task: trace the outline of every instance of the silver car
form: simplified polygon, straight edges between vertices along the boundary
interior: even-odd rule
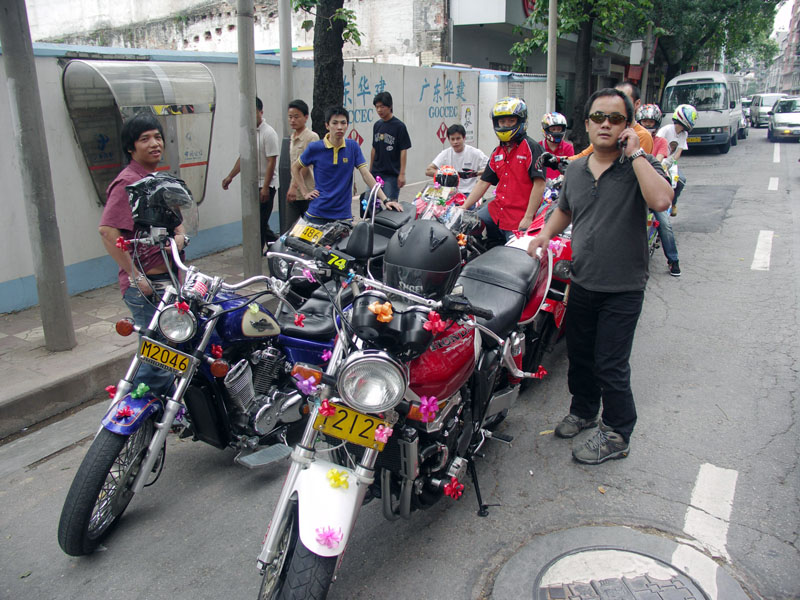
[[[768,133],[768,139],[774,142],[783,139],[788,139],[800,141],[800,97],[793,96],[781,98],[769,112]]]
[[[769,119],[768,113],[777,101],[777,100],[787,95],[782,93],[765,93],[761,94],[755,94],[752,98],[752,103],[750,109],[750,118],[751,124],[754,128],[758,128],[768,123]]]

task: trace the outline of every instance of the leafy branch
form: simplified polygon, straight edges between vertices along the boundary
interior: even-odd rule
[[[341,21],[343,26],[342,39],[346,42],[352,42],[359,46],[361,45],[361,33],[357,26],[355,10],[339,8],[334,11],[333,16],[323,19],[328,21],[328,30],[332,30],[335,21]],[[292,0],[292,5],[295,13],[301,10],[312,16],[317,20],[319,19],[316,10],[318,4],[318,0]],[[311,30],[315,25],[315,20],[307,19],[301,24],[301,28],[307,32]]]

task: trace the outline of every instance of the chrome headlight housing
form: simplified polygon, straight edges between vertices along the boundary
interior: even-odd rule
[[[290,270],[290,262],[283,258],[269,258],[269,264],[270,274],[284,281],[289,278]]]
[[[170,341],[176,343],[182,343],[192,338],[195,334],[197,330],[197,322],[193,313],[189,311],[181,311],[175,306],[169,306],[162,311],[158,318],[158,327],[162,334]]]
[[[386,411],[396,406],[404,397],[408,381],[406,370],[403,365],[384,352],[376,350],[366,350],[353,353],[346,360],[337,377],[337,388],[342,399],[347,405],[360,412],[377,413]]]

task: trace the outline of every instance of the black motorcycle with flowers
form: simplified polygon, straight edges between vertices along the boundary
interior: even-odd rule
[[[107,389],[112,400],[101,426],[77,472],[64,503],[58,528],[58,541],[65,553],[76,556],[92,553],[118,522],[133,496],[158,478],[165,464],[167,435],[171,430],[221,449],[237,449],[236,463],[251,469],[274,463],[290,454],[289,444],[303,429],[308,408],[301,384],[288,373],[295,362],[323,365],[333,348],[335,328],[329,299],[311,298],[297,311],[289,307],[275,314],[258,301],[268,295],[282,299],[290,283],[260,275],[232,285],[183,263],[167,227],[154,227],[170,214],[173,220],[183,224],[195,207],[190,194],[173,186],[172,191],[160,195],[152,189],[136,208],[135,217],[144,212],[143,202],[158,203],[147,235],[128,240],[120,238],[117,243],[137,257],[139,249],[159,247],[167,265],[171,265],[170,282],[162,292],[154,317],[145,328],[136,327],[130,319],[119,320],[115,328],[120,335],[140,334],[138,349],[124,377]],[[174,375],[174,383],[168,395],[153,394],[146,383],[132,385],[141,364],[149,364]]]
[[[385,252],[383,282],[359,274],[352,257],[336,251],[308,247],[298,240],[288,242],[315,259],[302,261],[305,269],[332,273],[354,294],[351,305],[336,301],[339,333],[327,367],[297,364],[292,368],[314,400],[306,428],[291,454],[291,463],[257,562],[263,578],[258,598],[325,598],[363,505],[374,500],[388,520],[408,519],[414,511],[428,508],[444,498],[456,501],[464,494],[467,475],[472,479],[481,517],[489,513],[480,493],[475,459],[488,439],[511,443],[511,437],[495,431],[519,393],[519,382],[534,375],[520,371],[525,341],[515,327],[537,278],[540,263],[519,250],[500,248],[481,257],[480,267],[469,262],[462,272],[462,251],[453,233],[437,221],[419,220],[400,228]],[[503,274],[507,292],[498,293],[492,277]],[[474,304],[491,305],[498,294],[504,299],[490,311]],[[369,222],[356,225],[365,231],[362,239],[369,240]],[[462,294],[462,285],[475,293],[469,298]],[[367,246],[359,254],[369,255]]]

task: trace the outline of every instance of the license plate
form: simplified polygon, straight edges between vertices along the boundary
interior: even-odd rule
[[[688,137],[687,140],[688,143],[697,143],[701,142],[701,138],[699,137]]]
[[[143,337],[140,341],[138,353],[139,358],[144,362],[179,375],[183,375],[189,368],[192,362],[193,357],[163,345],[149,338]]]
[[[293,229],[292,234],[293,235],[311,243],[316,243],[322,238],[323,232],[313,227],[309,226],[298,225]]]
[[[352,409],[337,405],[333,405],[337,411],[329,417],[318,414],[314,423],[314,429],[318,430],[327,435],[369,448],[376,449],[382,451],[384,447],[384,443],[375,440],[375,432],[378,426],[390,427],[389,423],[379,418],[363,414]]]

